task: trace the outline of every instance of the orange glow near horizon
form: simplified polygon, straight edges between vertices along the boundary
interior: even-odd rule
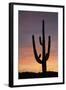
[[[19,60],[18,71],[21,72],[42,72],[42,64],[40,64],[36,61],[34,56],[33,49],[31,48],[20,48],[20,55]],[[53,71],[58,72],[58,62],[57,57],[55,53],[53,53],[53,50],[50,54],[49,59],[48,58],[46,65],[47,63],[47,71]],[[41,52],[41,49],[38,48],[37,52],[39,52],[37,53]]]

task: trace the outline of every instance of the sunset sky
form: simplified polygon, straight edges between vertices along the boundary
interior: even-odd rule
[[[39,42],[39,36],[42,36],[42,20],[46,21],[45,22],[45,35],[46,47],[46,51],[47,53],[48,39],[49,34],[51,37],[51,46],[49,59],[47,61],[47,71],[58,71],[58,13],[46,12],[40,12],[24,11],[19,11],[18,16],[19,21],[18,24],[18,48],[19,52],[18,53],[18,72],[42,72],[42,65],[38,63],[35,59],[33,51],[32,42],[32,36],[34,33],[35,39],[36,44],[35,42],[37,53],[38,51],[38,54],[42,53],[41,46]]]

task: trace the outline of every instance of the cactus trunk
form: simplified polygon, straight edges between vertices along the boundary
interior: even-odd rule
[[[42,63],[42,71],[43,73],[46,72],[46,62]]]
[[[36,61],[40,64],[42,64],[42,72],[45,73],[47,69],[46,64],[47,59],[48,60],[50,52],[51,37],[49,35],[48,40],[48,52],[46,54],[45,45],[45,28],[44,24],[45,26],[44,21],[43,19],[42,24],[42,41],[41,39],[41,35],[39,38],[40,45],[42,46],[42,60],[40,59],[41,55],[40,53],[38,57],[38,55],[36,49],[35,42],[34,35],[32,35],[32,39],[33,47],[34,54]]]
[[[43,20],[42,27],[42,32],[43,38],[43,42],[42,51],[43,49],[42,55],[43,53],[42,58],[43,58],[42,61],[43,62],[42,65],[42,72],[46,72],[46,61],[44,60],[45,54],[45,32],[44,27],[45,29],[44,22]]]

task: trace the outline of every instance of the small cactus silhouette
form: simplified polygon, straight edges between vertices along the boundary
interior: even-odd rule
[[[40,44],[42,47],[42,60],[40,59],[41,55],[40,53],[38,56],[36,49],[35,42],[34,35],[32,35],[32,39],[33,47],[34,54],[36,61],[40,64],[42,64],[42,71],[43,73],[46,72],[47,67],[46,64],[47,59],[48,60],[50,52],[51,37],[49,35],[48,40],[48,52],[46,54],[45,45],[45,36],[44,23],[44,19],[42,22],[42,39],[41,41],[41,36],[39,36],[39,40]]]

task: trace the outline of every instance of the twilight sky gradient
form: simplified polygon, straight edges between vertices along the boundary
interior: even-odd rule
[[[18,25],[19,29],[18,27],[18,47],[19,45],[18,49],[19,51],[18,55],[19,53],[18,58],[19,56],[18,61],[18,71],[21,72],[42,72],[42,65],[37,62],[36,62],[33,51],[32,42],[32,36],[34,33],[36,45],[36,50],[37,48],[38,53],[42,53],[41,50],[41,46],[39,42],[39,36],[42,36],[42,21],[44,18],[45,24],[45,35],[46,47],[46,51],[47,53],[47,49],[48,37],[50,34],[51,38],[51,45],[50,54],[49,58],[47,62],[47,71],[58,71],[58,13],[46,12],[41,12],[25,11],[19,11],[18,16],[19,20]]]

